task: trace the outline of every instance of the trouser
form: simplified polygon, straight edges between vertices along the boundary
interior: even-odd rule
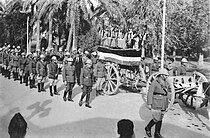
[[[76,68],[76,76],[77,84],[80,85],[80,80],[81,68]]]
[[[29,84],[30,88],[36,88],[35,83],[35,74],[31,73],[29,76]]]
[[[23,81],[27,87],[28,85],[28,83],[29,73],[25,73],[24,76],[23,80],[24,79]]]
[[[57,81],[59,80],[50,78],[47,80],[49,80],[50,88],[49,86],[50,91],[50,95],[53,96],[52,87],[54,87],[54,94],[57,94]]]
[[[92,86],[88,86],[84,85],[83,87],[83,91],[80,101],[83,101],[83,99],[86,95],[86,104],[88,104],[89,106],[90,93],[92,90]]]
[[[14,66],[12,69],[14,81],[15,80],[19,79],[18,78],[18,67]]]
[[[65,92],[64,90],[64,94],[63,98],[66,99],[66,96],[68,92],[68,99],[71,99],[72,97],[72,91],[75,84],[74,82],[67,82]]]
[[[20,82],[21,85],[23,81],[23,74],[24,70],[23,69],[19,69]]]
[[[45,91],[44,86],[44,84],[46,80],[46,76],[37,76],[38,84],[38,92]]]
[[[102,90],[102,86],[105,81],[105,78],[97,78],[96,85],[96,89],[97,91]]]

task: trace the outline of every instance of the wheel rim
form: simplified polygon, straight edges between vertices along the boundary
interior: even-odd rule
[[[193,77],[195,81],[195,84],[196,82],[198,86],[199,85],[204,82],[208,82],[208,79],[201,73],[196,71],[194,72],[193,73]]]
[[[120,81],[118,71],[115,67],[115,66],[109,63],[107,63],[105,69],[106,67],[106,78],[104,83],[103,84],[103,92],[108,95],[111,95],[116,93],[119,87],[119,79]]]
[[[158,72],[154,73],[148,78],[148,80],[146,86],[146,91],[143,93],[142,94],[143,101],[147,104],[147,94],[150,86],[152,82],[153,81],[154,81],[159,74]],[[170,86],[171,90],[171,92],[167,94],[169,94],[170,95],[169,100],[169,104],[167,109],[165,110],[168,111],[170,109],[174,102],[175,96],[175,90],[173,84],[173,82],[170,78],[170,76],[167,80]]]

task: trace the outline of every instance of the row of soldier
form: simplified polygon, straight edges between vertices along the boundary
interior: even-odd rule
[[[65,85],[65,90],[63,96],[63,101],[72,101],[73,103],[72,96],[72,91],[76,83],[78,85],[82,88],[82,94],[79,102],[79,106],[82,106],[84,97],[86,97],[85,104],[86,107],[91,108],[89,101],[90,97],[90,93],[92,90],[93,84],[96,83],[96,95],[103,95],[102,86],[103,81],[104,83],[105,77],[105,64],[103,63],[103,59],[98,56],[96,52],[89,53],[87,50],[83,53],[81,49],[76,50],[71,53],[67,52],[63,52],[60,50],[56,54],[53,49],[46,51],[34,51],[36,52],[26,54],[25,52],[20,52],[17,48],[13,49],[8,46],[0,49],[0,50],[1,74],[5,77],[9,79],[13,77],[15,81],[19,80],[20,84],[24,84],[30,88],[30,89],[37,88],[39,92],[46,92],[45,87],[45,83],[47,79],[50,85],[49,90],[51,96],[60,95],[57,90],[58,76],[60,73],[62,76],[62,80]],[[37,79],[37,85],[36,85],[35,81]]]

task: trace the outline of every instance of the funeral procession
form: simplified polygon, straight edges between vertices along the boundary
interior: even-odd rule
[[[0,0],[0,138],[210,138],[210,0]]]

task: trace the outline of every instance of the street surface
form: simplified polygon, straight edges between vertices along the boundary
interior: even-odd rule
[[[122,91],[116,95],[110,96],[101,96],[95,97],[95,91],[93,90],[91,97],[91,103],[92,109],[85,108],[84,105],[79,108],[78,102],[81,95],[81,90],[79,86],[75,86],[73,93],[73,98],[74,102],[65,102],[62,100],[64,88],[60,80],[58,84],[58,88],[60,95],[51,97],[47,88],[47,92],[38,93],[36,89],[30,89],[17,81],[9,80],[1,76],[0,77],[0,138],[9,138],[8,131],[8,126],[11,119],[16,112],[20,112],[24,117],[28,124],[28,126],[26,138],[118,138],[116,125],[119,120],[124,118],[132,120],[134,123],[136,138],[143,138],[145,135],[144,128],[145,126],[151,118],[150,111],[146,108],[144,103],[140,94],[134,93],[127,93]],[[161,133],[167,138],[210,138],[210,124],[207,113],[206,108],[200,109],[197,111],[187,108],[182,104],[175,103],[171,110],[167,112],[164,118]],[[60,75],[58,79],[62,79]],[[50,87],[46,84],[46,88]]]

